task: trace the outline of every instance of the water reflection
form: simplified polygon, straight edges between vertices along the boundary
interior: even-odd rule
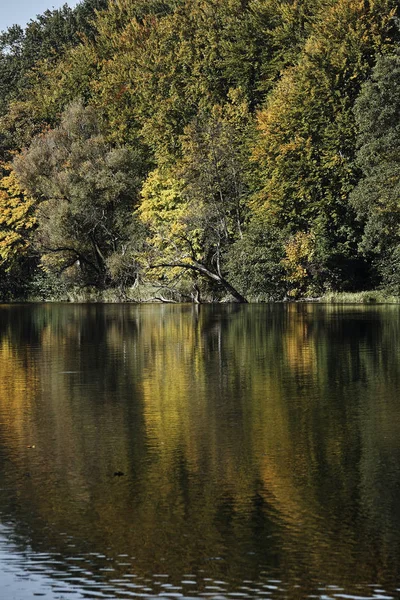
[[[400,323],[398,307],[345,308],[314,305],[188,306],[37,305],[0,307],[0,514],[7,527],[0,542],[0,559],[7,573],[8,558],[18,556],[17,563],[24,573],[29,559],[59,586],[41,586],[49,599],[68,590],[83,597],[179,596],[305,598],[314,594],[322,598],[353,596],[398,595],[400,564],[400,402],[400,365],[397,357]]]

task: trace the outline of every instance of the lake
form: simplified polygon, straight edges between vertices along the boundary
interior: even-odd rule
[[[299,599],[312,598],[400,598],[400,306],[335,306],[312,304],[236,305],[0,305],[0,598],[13,599],[77,600],[84,598],[182,597]]]

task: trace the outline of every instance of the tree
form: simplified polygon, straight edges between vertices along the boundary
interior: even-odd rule
[[[364,231],[361,243],[362,252],[375,257],[376,264],[385,284],[395,289],[398,294],[400,283],[400,91],[399,87],[400,71],[400,49],[391,54],[379,56],[370,79],[363,86],[355,105],[355,114],[358,127],[357,146],[357,164],[362,171],[363,176],[351,196],[351,201],[364,225]]]
[[[77,281],[102,287],[111,281],[110,272],[106,263],[116,254],[125,254],[130,247],[129,230],[133,208],[136,203],[143,169],[140,152],[124,147],[114,147],[105,141],[98,115],[92,107],[85,107],[77,100],[67,108],[63,114],[60,126],[35,138],[30,147],[14,160],[14,168],[21,184],[36,199],[38,226],[35,239],[42,256],[42,263],[49,269],[58,272],[72,274]]]
[[[3,165],[3,170],[5,174],[0,181],[0,265],[7,270],[11,270],[15,262],[21,259],[29,250],[31,246],[31,233],[36,227],[37,221],[35,213],[35,201],[31,198],[25,196],[10,165]]]
[[[226,266],[229,279],[236,288],[246,290],[246,296],[254,300],[281,300],[288,295],[288,286],[285,280],[285,272],[282,262],[285,257],[285,243],[287,236],[287,232],[278,228],[272,223],[265,219],[257,218],[252,218],[245,229],[242,238],[238,238],[228,250],[226,258]]]
[[[36,212],[36,203],[32,198],[24,195],[11,165],[3,164],[2,168],[3,176],[0,180],[0,298],[8,299],[15,297],[23,297],[26,292],[31,278],[35,270],[38,258],[32,243],[32,237],[37,225]]]
[[[352,289],[371,285],[369,259],[382,251],[379,270],[383,277],[385,260],[392,270],[397,260],[396,216],[392,209],[392,222],[367,212],[380,204],[349,197],[364,170],[362,155],[355,163],[357,124],[353,106],[363,83],[369,78],[377,54],[390,52],[399,36],[396,20],[399,7],[397,0],[83,0],[73,9],[66,7],[40,15],[23,30],[16,26],[0,35],[0,160],[7,163],[19,151],[13,167],[24,192],[15,196],[4,188],[0,201],[5,215],[1,224],[3,254],[25,257],[25,245],[41,255],[42,266],[82,284],[129,286],[144,265],[164,284],[192,297],[222,298],[230,293],[240,302],[246,297],[277,298],[321,293],[328,289]],[[381,164],[381,177],[391,178],[391,170]],[[29,230],[32,214],[38,225]],[[378,234],[381,226],[391,233]]]
[[[15,25],[0,33],[0,160],[9,160],[13,151],[18,150],[30,143],[33,137],[47,125],[54,126],[62,109],[79,93],[83,94],[89,70],[93,76],[93,70],[88,66],[91,46],[94,36],[93,20],[97,11],[106,8],[108,0],[83,0],[73,9],[65,5],[59,9],[46,11],[29,22],[25,28]],[[77,69],[76,55],[71,51],[86,48],[86,53],[77,51],[81,68]],[[70,96],[72,89],[74,96]]]
[[[57,63],[67,48],[78,45],[81,41],[80,35],[92,36],[93,31],[92,20],[96,10],[104,9],[107,5],[107,0],[85,0],[72,10],[66,3],[63,7],[51,11],[47,10],[28,23],[25,29],[15,24],[0,34],[0,109],[3,111],[8,100],[17,97],[23,88],[30,85],[25,76],[39,61],[49,59]]]
[[[141,219],[149,226],[150,235],[148,241],[150,267],[158,269],[158,274],[168,276],[163,269],[174,269],[173,277],[180,269],[202,277],[222,288],[240,302],[246,302],[245,297],[227,280],[225,263],[228,249],[237,238],[241,237],[247,213],[246,201],[249,192],[246,180],[243,135],[248,126],[247,104],[233,101],[230,110],[215,106],[211,115],[203,115],[192,122],[186,129],[182,140],[183,158],[173,169],[157,170],[150,175],[143,189],[143,200],[139,209]]]
[[[98,100],[104,106],[115,137],[121,141],[128,141],[133,123],[139,126],[144,139],[155,154],[158,161],[180,159],[182,150],[179,141],[187,125],[201,112],[209,110],[214,105],[229,102],[228,97],[230,89],[240,90],[252,113],[258,108],[284,67],[295,62],[312,21],[312,15],[321,0],[294,2],[290,0],[190,0],[172,0],[144,2],[140,0],[117,0],[98,18],[96,44],[99,54],[99,76],[96,86]]]
[[[369,75],[374,55],[391,42],[388,32],[394,15],[394,3],[384,0],[369,2],[346,0],[330,0],[318,17],[296,65],[287,69],[267,100],[266,106],[259,114],[260,140],[255,151],[255,157],[261,167],[262,187],[256,202],[258,211],[272,218],[278,228],[287,229],[295,237],[300,231],[313,240],[308,279],[314,289],[321,291],[327,288],[349,287],[357,272],[365,272],[364,260],[357,250],[360,228],[348,196],[360,176],[354,164],[356,127],[352,108],[362,83]]]

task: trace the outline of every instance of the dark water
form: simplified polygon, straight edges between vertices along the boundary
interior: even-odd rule
[[[0,307],[0,600],[155,597],[278,598],[400,598],[400,308],[395,306],[364,308],[309,305],[206,306],[158,306],[37,305]]]

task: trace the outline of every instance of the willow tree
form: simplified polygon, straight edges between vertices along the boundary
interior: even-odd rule
[[[14,159],[14,169],[22,185],[35,199],[38,205],[37,213],[38,225],[35,237],[37,246],[42,256],[42,262],[48,269],[62,273],[68,271],[73,274],[77,282],[96,285],[101,287],[111,283],[108,261],[113,262],[116,255],[125,255],[129,249],[131,241],[129,236],[133,209],[137,200],[141,181],[142,167],[140,153],[128,148],[113,146],[106,141],[98,115],[92,107],[85,107],[78,101],[69,106],[63,114],[60,126],[35,138],[29,148]]]

